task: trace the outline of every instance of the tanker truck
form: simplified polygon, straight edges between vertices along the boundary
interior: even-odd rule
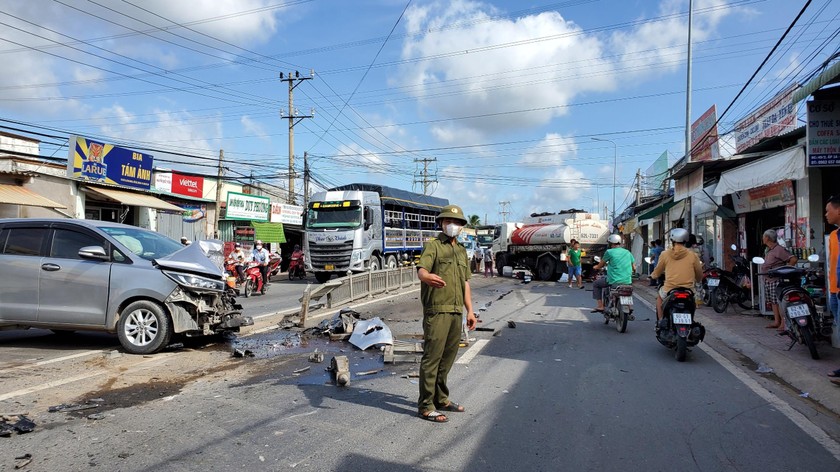
[[[581,261],[584,274],[595,264],[594,256],[601,256],[607,248],[607,239],[609,235],[608,224],[596,214],[571,209],[555,214],[533,214],[522,222],[512,223],[503,223],[495,227],[492,250],[496,258],[496,269],[501,276],[505,266],[522,267],[529,269],[537,280],[558,280],[567,270],[564,253],[568,248],[572,239],[579,241],[583,254]]]

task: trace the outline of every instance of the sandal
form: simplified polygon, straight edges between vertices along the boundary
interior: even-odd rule
[[[462,412],[466,411],[464,407],[456,403],[452,402],[450,402],[450,403],[444,406],[438,407],[439,410],[447,411],[452,412]]]
[[[830,377],[836,378],[840,378],[840,369],[838,369],[828,373],[827,376]]]
[[[590,311],[590,313],[604,313],[604,311],[603,309],[599,309],[595,308]]]
[[[448,422],[448,418],[443,414],[438,411],[432,410],[427,412],[419,412],[418,415],[422,419],[436,423],[443,423]]]

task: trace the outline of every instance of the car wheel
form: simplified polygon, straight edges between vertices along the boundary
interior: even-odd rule
[[[167,346],[172,335],[172,327],[168,316],[160,305],[150,301],[142,300],[130,304],[121,313],[117,326],[118,337],[124,349],[131,354],[149,354],[158,352]]]

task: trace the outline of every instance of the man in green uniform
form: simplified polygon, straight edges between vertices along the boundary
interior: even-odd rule
[[[448,204],[435,219],[442,231],[438,236],[425,243],[418,266],[418,276],[421,282],[421,298],[423,310],[424,351],[420,366],[418,413],[424,419],[438,423],[449,421],[444,412],[463,412],[464,408],[450,400],[447,377],[457,355],[463,323],[463,312],[466,307],[468,330],[474,330],[477,318],[473,312],[469,282],[470,276],[469,263],[465,248],[457,242],[456,238],[467,221],[460,207]]]

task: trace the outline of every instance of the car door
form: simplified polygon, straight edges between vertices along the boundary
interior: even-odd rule
[[[45,247],[49,232],[49,226],[42,224],[15,226],[10,225],[3,227],[0,231],[0,322],[19,322],[23,324],[36,321],[37,316],[40,264]]]
[[[64,224],[59,224],[54,227],[46,256],[42,260],[39,284],[39,302],[38,323],[103,326],[106,320],[111,269],[112,263],[108,261],[83,259],[78,255],[79,249],[88,246],[101,246],[108,253],[110,245],[104,237],[86,228]]]

